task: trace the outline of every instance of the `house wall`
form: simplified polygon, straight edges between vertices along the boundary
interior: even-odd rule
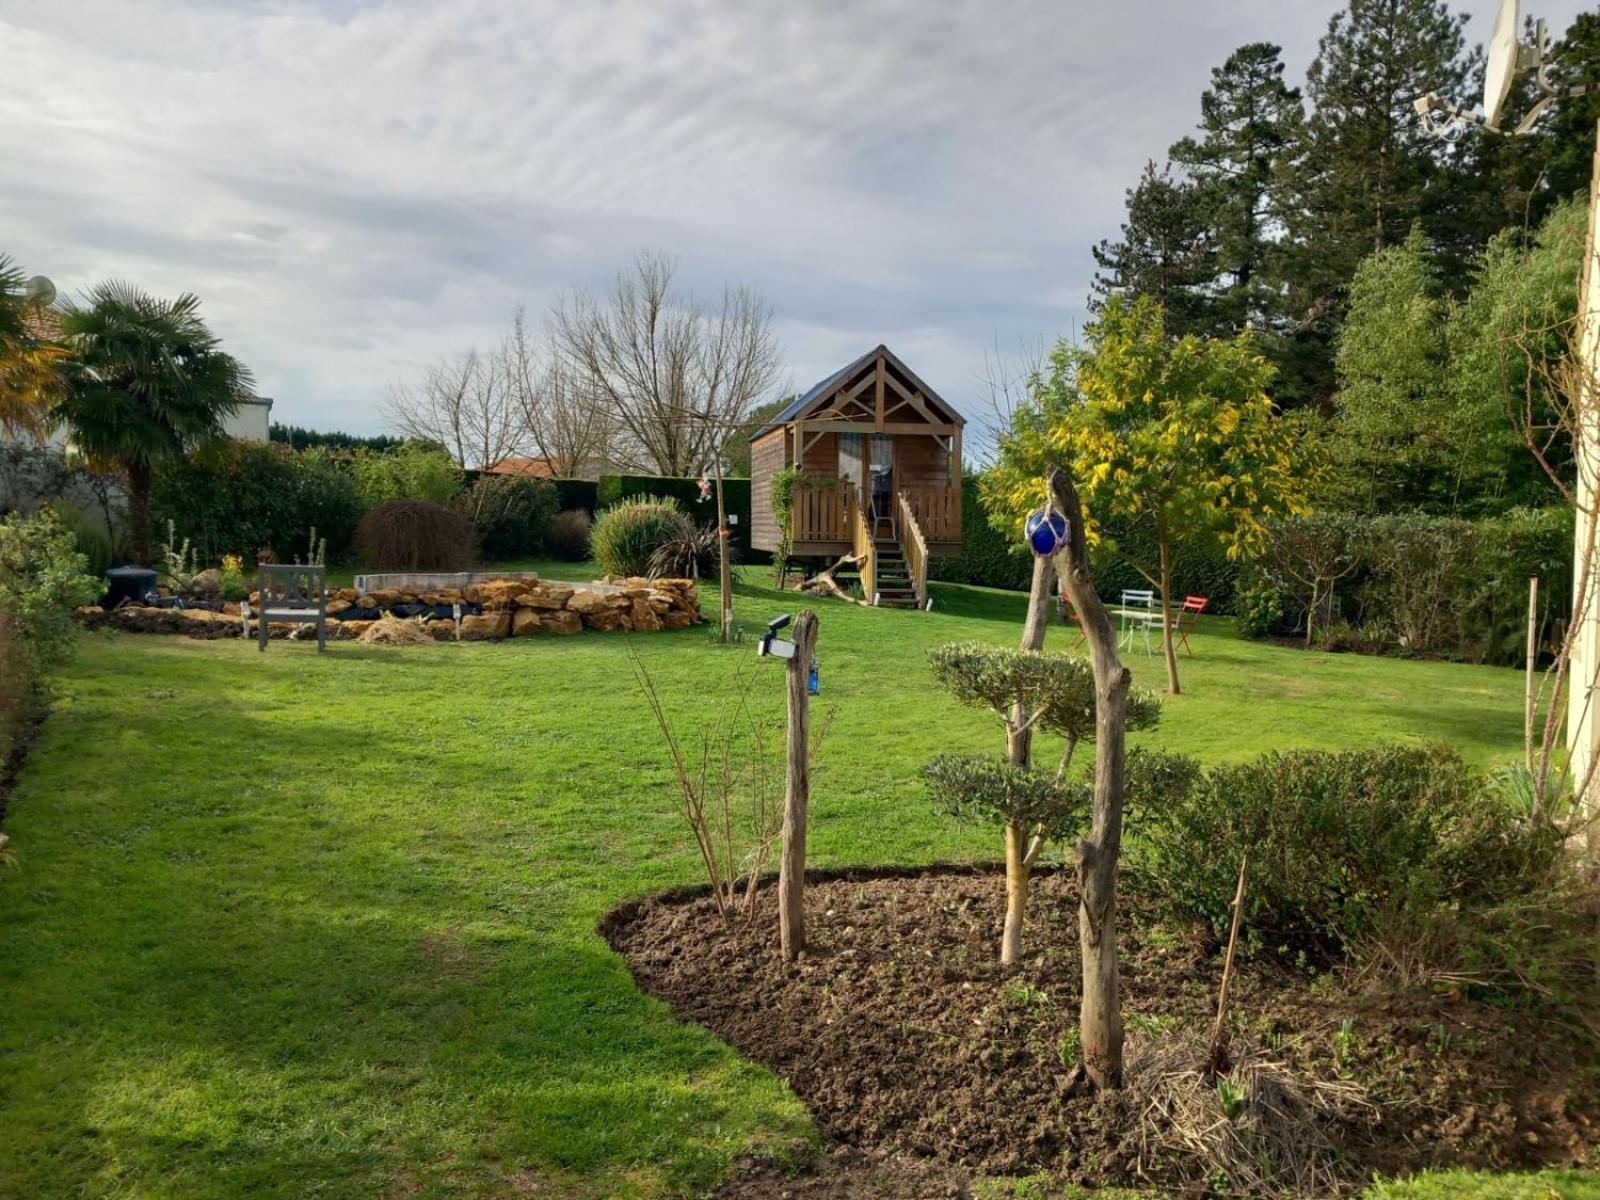
[[[272,403],[270,399],[262,398],[242,402],[234,413],[224,418],[223,427],[227,435],[238,439],[264,441],[269,440],[269,420]]]
[[[951,482],[950,453],[939,439],[926,435],[902,435],[895,437],[894,475],[896,487],[944,487]]]
[[[840,464],[838,433],[827,433],[817,438],[805,449],[803,469],[809,474],[825,477],[838,477]]]
[[[772,510],[770,490],[772,479],[785,468],[787,460],[787,429],[780,428],[754,441],[751,446],[751,522],[750,539],[753,548],[770,551],[778,547],[778,526]]]

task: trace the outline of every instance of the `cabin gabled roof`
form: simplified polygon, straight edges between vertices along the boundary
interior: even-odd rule
[[[964,417],[933,390],[885,345],[881,344],[824,379],[796,398],[747,439],[754,441],[779,428],[802,417],[810,409],[826,401],[844,383],[881,355],[891,365],[920,391],[924,399],[938,409],[954,424],[962,427],[966,423]]]

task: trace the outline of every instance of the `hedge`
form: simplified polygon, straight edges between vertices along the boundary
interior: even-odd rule
[[[226,553],[252,559],[263,547],[272,550],[281,562],[305,553],[312,527],[326,540],[329,558],[338,559],[348,556],[362,509],[353,475],[343,457],[322,448],[296,452],[284,443],[224,439],[180,459],[161,462],[152,476],[151,530],[162,531],[170,518],[180,539],[189,538],[203,563],[215,563]]]
[[[672,498],[696,525],[715,524],[715,497],[702,501],[698,479],[636,475],[603,475],[598,479],[596,501],[599,509],[608,508],[625,499],[648,497]],[[726,478],[723,485],[727,514],[738,519],[730,528],[737,561],[750,562],[751,506],[751,480],[742,478]],[[563,500],[562,508],[572,507]]]
[[[979,476],[970,473],[963,477],[963,545],[957,557],[931,560],[929,575],[936,580],[1023,591],[1031,587],[1032,559],[1018,539],[1014,540],[995,529],[979,495]],[[1173,588],[1177,600],[1190,593],[1209,597],[1212,612],[1230,612],[1240,568],[1218,551],[1198,550],[1180,545],[1174,548]],[[1093,563],[1097,591],[1109,601],[1118,600],[1123,589],[1147,589],[1151,585],[1131,565],[1119,558],[1102,555]],[[1155,562],[1157,553],[1148,538],[1109,528],[1124,548],[1144,560]]]
[[[597,481],[581,479],[553,479],[557,497],[559,511],[584,510],[592,516],[599,506],[597,493],[598,489]]]

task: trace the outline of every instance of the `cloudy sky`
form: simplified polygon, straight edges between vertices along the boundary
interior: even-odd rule
[[[1079,326],[1091,271],[1090,244],[1116,230],[1124,191],[1145,161],[1193,125],[1209,70],[1245,40],[1279,41],[1293,75],[1302,74],[1336,0],[736,0],[274,0],[0,0],[0,248],[71,293],[105,276],[125,277],[161,294],[192,289],[229,347],[251,365],[279,420],[379,433],[386,387],[441,355],[496,341],[514,304],[541,315],[564,289],[602,284],[641,247],[676,254],[685,284],[712,294],[727,280],[756,285],[772,304],[793,385],[804,386],[883,340],[953,402],[971,405],[987,347],[1038,343]],[[1544,13],[1562,30],[1581,0],[1544,0]],[[1471,0],[1473,37],[1483,38],[1494,0]]]

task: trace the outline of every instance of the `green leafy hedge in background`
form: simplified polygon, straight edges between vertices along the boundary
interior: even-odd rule
[[[714,525],[716,512],[714,497],[702,501],[698,478],[661,477],[637,475],[602,475],[597,484],[597,503],[600,508],[609,508],[624,500],[642,497],[662,497],[674,500],[685,515],[696,525]],[[737,561],[750,561],[751,483],[750,479],[725,479],[723,484],[726,509],[729,516],[737,519],[731,526],[731,541]]]
[[[1010,536],[993,527],[979,493],[979,475],[967,474],[962,481],[963,508],[962,551],[957,557],[931,560],[929,576],[936,580],[1023,591],[1030,588],[1033,568],[1031,556],[1019,537]],[[1175,547],[1174,584],[1176,602],[1189,593],[1209,597],[1212,612],[1230,612],[1240,567],[1220,552],[1181,546]],[[1122,589],[1148,589],[1152,585],[1129,564],[1107,554],[1097,554],[1093,566],[1098,594],[1112,602],[1118,599]],[[1129,552],[1143,561],[1155,561],[1154,548],[1143,543],[1154,540],[1108,526],[1107,531]]]
[[[489,561],[501,561],[530,556],[544,548],[551,524],[558,511],[556,490],[548,480],[512,475],[483,474],[470,489],[457,497],[456,506],[473,524],[482,556]]]
[[[304,551],[312,527],[326,540],[330,559],[347,558],[363,507],[347,458],[321,447],[298,452],[281,443],[224,439],[182,458],[162,462],[155,470],[152,487],[152,529],[163,529],[171,519],[180,538],[189,538],[203,563],[215,563],[225,554],[237,554],[251,561],[263,547],[272,550],[283,562]]]
[[[555,487],[559,510],[563,512],[578,510],[586,511],[592,516],[599,506],[597,481],[581,479],[555,479],[551,481]]]

